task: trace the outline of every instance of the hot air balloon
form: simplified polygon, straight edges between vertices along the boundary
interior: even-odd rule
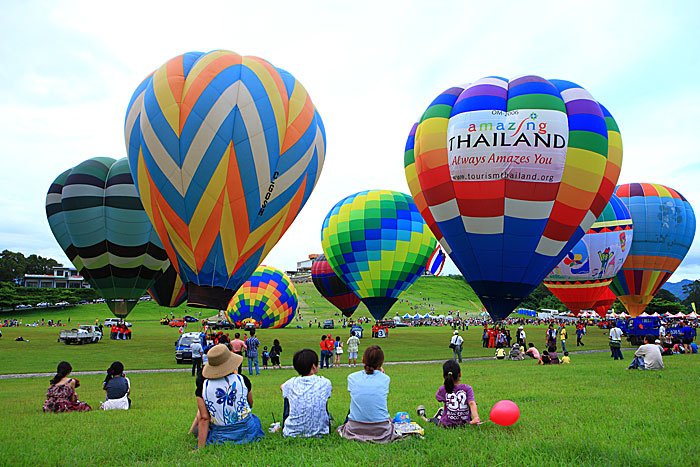
[[[617,196],[612,195],[610,201],[596,221],[584,236],[544,280],[545,286],[571,311],[576,315],[582,310],[591,309],[604,291],[608,290],[611,281],[621,268],[629,252],[633,239],[633,226],[629,210]]]
[[[187,300],[186,288],[176,271],[169,261],[166,261],[163,269],[160,275],[155,280],[152,286],[147,290],[150,296],[157,302],[159,306],[168,307],[177,307]]]
[[[612,307],[617,297],[616,296],[609,287],[602,291],[597,300],[591,308],[602,318],[605,318],[606,314]]]
[[[635,317],[641,314],[657,292],[678,267],[687,253],[693,241],[696,225],[694,212],[689,202],[679,193],[673,189],[659,184],[643,183],[632,183],[618,186],[615,193],[629,209],[635,228],[634,239],[627,259],[613,281],[610,287],[620,300],[631,316]]]
[[[135,91],[126,112],[125,136],[131,170],[145,208],[163,243],[172,264],[187,286],[189,306],[225,309],[233,294],[248,278],[289,227],[308,199],[320,175],[325,153],[325,132],[321,119],[304,87],[290,74],[257,57],[243,56],[227,51],[215,51],[208,53],[186,53],[167,62],[144,81]]]
[[[350,317],[356,309],[360,303],[360,299],[336,274],[331,267],[324,255],[320,255],[312,262],[312,279],[315,286],[321,295],[342,312],[343,316]]]
[[[70,260],[85,278],[102,296],[113,313],[121,318],[126,317],[159,273],[167,259],[166,254],[143,208],[136,192],[126,158],[118,160],[106,157],[97,157],[88,160],[59,175],[49,189],[46,200],[46,213],[52,232]]]
[[[427,273],[434,276],[439,276],[441,273],[444,266],[446,260],[446,256],[444,252],[440,246],[437,246],[429,258],[425,268]]]
[[[496,77],[484,78],[464,87],[453,87],[439,95],[427,109],[408,139],[404,159],[407,180],[415,201],[431,230],[479,297],[493,319],[503,319],[532,291],[593,224],[609,199],[600,190],[607,178],[615,184],[617,179],[613,167],[608,168],[609,139],[605,116],[600,106],[587,91],[571,82],[556,80],[549,81],[536,76],[525,76],[512,80]]]
[[[298,301],[296,288],[285,273],[273,267],[261,265],[255,270],[251,276],[234,295],[228,306],[226,315],[231,323],[242,322],[246,320],[254,320],[262,328],[283,328],[293,321],[298,306]]]
[[[322,230],[322,244],[325,255],[334,272],[356,293],[375,319],[383,318],[396,301],[400,294],[411,286],[423,272],[427,261],[435,246],[435,240],[410,197],[402,193],[386,190],[371,190],[357,193],[341,200],[333,207],[324,220]]]

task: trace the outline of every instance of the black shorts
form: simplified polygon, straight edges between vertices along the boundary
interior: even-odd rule
[[[693,339],[691,338],[683,338],[682,342],[683,342],[684,345],[690,345],[693,341]]]

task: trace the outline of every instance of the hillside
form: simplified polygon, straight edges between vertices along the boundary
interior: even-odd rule
[[[687,297],[687,294],[683,292],[683,287],[686,285],[692,284],[693,281],[686,279],[674,283],[668,282],[663,285],[662,288],[669,291],[682,301]]]
[[[423,314],[428,313],[444,314],[452,310],[458,310],[462,312],[479,313],[482,309],[481,303],[471,288],[461,278],[453,277],[422,277],[403,294],[388,316],[419,313]],[[324,298],[320,295],[312,282],[296,284],[300,301],[299,310],[305,320],[312,318],[322,319],[335,317],[336,309]],[[354,317],[365,316],[370,317],[369,312],[362,303],[355,312]]]

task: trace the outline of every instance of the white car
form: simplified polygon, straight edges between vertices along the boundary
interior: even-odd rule
[[[47,307],[51,306],[51,304],[47,302],[42,302],[35,305],[38,307]]]
[[[104,326],[107,327],[111,327],[115,325],[118,325],[122,320],[118,318],[106,318],[104,322]],[[131,327],[133,325],[132,324],[128,322],[124,322],[124,323],[127,327]]]

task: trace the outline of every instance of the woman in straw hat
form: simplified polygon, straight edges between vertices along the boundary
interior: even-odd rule
[[[198,407],[198,412],[196,420],[198,443],[198,448],[211,444],[231,443],[236,444],[245,444],[255,441],[264,436],[259,418],[252,413],[253,400],[251,390],[252,386],[250,381],[246,376],[236,373],[244,358],[233,353],[222,343],[211,348],[207,354],[208,360],[202,371],[202,376],[198,379],[195,393]]]

